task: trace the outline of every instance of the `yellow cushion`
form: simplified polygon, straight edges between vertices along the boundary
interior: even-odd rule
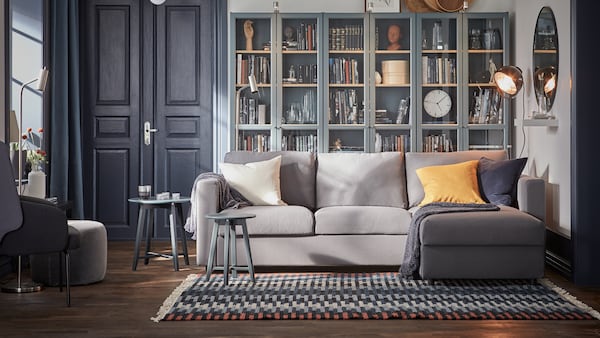
[[[434,202],[472,203],[483,204],[486,202],[480,196],[477,177],[477,172],[478,160],[473,160],[455,164],[424,167],[416,170],[416,173],[420,180],[423,186],[425,194],[420,206]]]
[[[288,205],[281,200],[280,181],[280,174],[281,154],[269,160],[243,164],[223,163],[218,163],[222,173],[229,185],[238,191],[247,199],[255,205]]]

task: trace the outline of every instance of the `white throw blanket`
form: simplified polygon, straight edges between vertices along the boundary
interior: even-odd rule
[[[210,172],[205,172],[198,175],[192,187],[190,204],[191,204],[189,215],[186,220],[184,227],[186,231],[192,233],[192,239],[196,240],[196,233],[197,225],[196,221],[198,216],[196,213],[196,205],[199,201],[195,201],[195,191],[198,184],[201,180],[212,179],[216,179],[218,186],[218,203],[219,201],[218,211],[219,211],[229,208],[235,209],[252,205],[246,198],[237,191],[230,187],[223,175]]]

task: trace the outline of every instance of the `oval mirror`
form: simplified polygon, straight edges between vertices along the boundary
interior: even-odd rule
[[[534,118],[553,118],[553,114],[550,113],[555,97],[557,84],[558,70],[558,36],[555,18],[551,7],[543,7],[540,11],[537,19],[534,36],[533,51],[533,84],[537,102],[540,110],[534,114]]]

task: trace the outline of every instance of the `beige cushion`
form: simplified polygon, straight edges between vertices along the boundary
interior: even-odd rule
[[[319,209],[315,214],[315,234],[320,235],[339,235],[343,234],[362,235],[367,234],[406,235],[411,221],[411,215],[406,209],[391,207],[369,206],[336,206]]]
[[[280,181],[280,173],[281,155],[269,160],[243,164],[219,163],[219,167],[223,175],[229,184],[255,205],[288,205],[281,200]]]
[[[255,214],[256,218],[251,218],[246,221],[249,236],[310,236],[314,235],[314,217],[312,212],[307,208],[300,206],[251,206],[238,209],[226,209],[227,214]],[[236,227],[236,233],[241,236],[242,233],[241,227]],[[220,234],[223,234],[223,227],[220,227]],[[273,254],[278,254],[274,251]]]

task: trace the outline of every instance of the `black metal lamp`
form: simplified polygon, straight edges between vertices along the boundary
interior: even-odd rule
[[[496,87],[501,96],[507,98],[512,98],[518,94],[521,89],[523,85],[523,79],[522,72],[520,68],[515,66],[503,66],[496,71],[493,76]]]

